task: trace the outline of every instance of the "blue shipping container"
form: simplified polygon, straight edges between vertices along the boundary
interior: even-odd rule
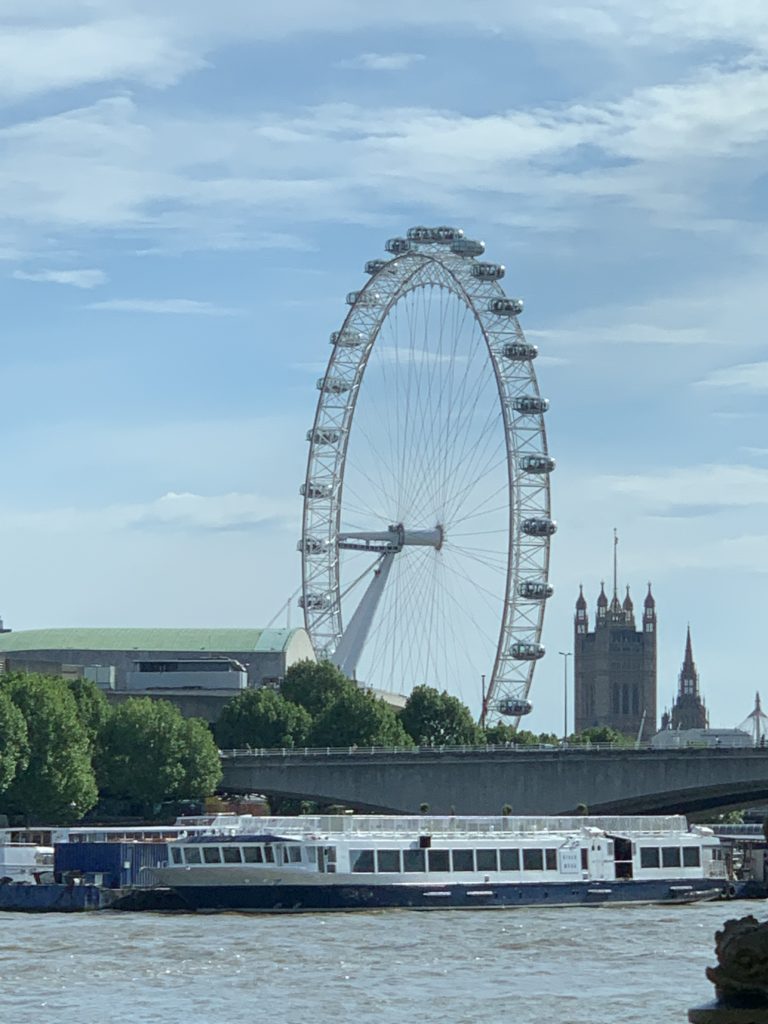
[[[109,888],[119,888],[154,885],[154,877],[150,869],[168,860],[165,842],[65,842],[54,845],[54,873],[57,881],[66,881],[66,874],[75,873],[85,882],[99,884]]]

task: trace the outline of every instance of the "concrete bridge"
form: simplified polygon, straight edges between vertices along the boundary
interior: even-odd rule
[[[591,814],[659,814],[675,812],[706,816],[711,812],[768,801],[768,749],[697,749],[666,751],[625,749],[423,748],[416,750],[388,752],[358,750],[265,752],[229,751],[221,754],[224,772],[223,791],[230,793],[260,793],[343,805],[360,811],[417,813],[424,803],[432,814],[499,814],[507,804],[516,815],[573,813],[583,803]]]

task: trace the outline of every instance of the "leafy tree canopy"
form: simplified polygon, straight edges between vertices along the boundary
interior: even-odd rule
[[[67,681],[67,687],[74,698],[77,708],[78,717],[87,734],[92,752],[98,737],[109,716],[109,706],[105,696],[98,686],[89,680],[80,678]]]
[[[98,795],[91,762],[89,737],[79,717],[77,702],[64,680],[35,674],[14,673],[1,678],[0,687],[20,711],[26,723],[29,754],[26,767],[18,773],[0,802],[0,808],[9,813],[31,816],[50,824],[65,823],[79,819],[96,803]]]
[[[335,747],[352,746],[411,746],[412,742],[395,711],[382,700],[352,685],[323,710],[314,721],[309,739],[310,745]]]
[[[225,705],[215,728],[216,735],[220,748],[235,748],[247,746],[273,748],[300,746],[306,743],[313,720],[306,708],[288,700],[281,694],[267,688],[253,690],[244,690]]]
[[[404,728],[411,738],[420,746],[428,746],[448,744],[476,744],[483,743],[485,739],[483,732],[475,722],[468,707],[455,697],[428,686],[423,685],[415,687],[399,717]]]
[[[611,743],[617,745],[626,746],[631,744],[631,739],[620,731],[608,726],[590,727],[568,738],[568,742],[572,744],[607,744]]]
[[[6,791],[16,776],[27,767],[29,755],[29,748],[26,722],[22,713],[13,702],[7,692],[0,690],[0,793]]]
[[[313,718],[317,717],[331,704],[343,695],[358,691],[358,687],[330,662],[324,661],[317,663],[307,660],[302,660],[289,667],[281,686],[281,694],[285,699],[306,709]]]
[[[212,769],[214,757],[218,762],[218,752],[212,736],[205,723],[193,727],[170,702],[145,697],[129,699],[113,708],[101,733],[99,748],[95,761],[100,788],[105,796],[124,799],[147,808],[170,799],[188,799],[211,794],[220,777]]]
[[[212,794],[220,784],[223,776],[218,748],[206,722],[197,718],[183,719],[184,743],[181,761],[184,772],[184,778],[180,790],[179,798],[191,800],[202,799]]]

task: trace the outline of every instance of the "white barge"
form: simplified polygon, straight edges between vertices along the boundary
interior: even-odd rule
[[[710,829],[690,827],[683,816],[621,817],[433,817],[345,815],[280,818],[243,817],[217,823],[205,833],[181,837],[168,844],[168,863],[153,870],[158,884],[171,887],[192,909],[280,912],[406,908],[414,909],[584,905],[639,902],[672,904],[734,895],[720,843]]]

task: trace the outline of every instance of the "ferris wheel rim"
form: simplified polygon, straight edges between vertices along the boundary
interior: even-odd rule
[[[343,630],[338,539],[340,532],[348,448],[361,388],[369,360],[390,313],[403,298],[416,290],[435,286],[448,289],[466,307],[481,333],[494,376],[503,426],[506,457],[507,517],[507,564],[499,636],[483,711],[505,696],[526,704],[540,645],[545,600],[537,600],[535,615],[529,607],[525,630],[528,649],[537,653],[512,681],[501,678],[500,665],[510,661],[509,639],[515,630],[514,618],[519,603],[515,588],[520,572],[519,559],[523,506],[518,493],[520,485],[519,448],[515,434],[515,418],[512,412],[513,389],[508,386],[499,357],[499,337],[513,336],[525,340],[516,315],[494,329],[486,309],[477,308],[479,300],[511,302],[497,280],[475,281],[473,291],[467,287],[472,267],[492,266],[434,247],[414,247],[381,262],[362,288],[348,296],[350,307],[338,333],[323,377],[317,382],[320,391],[312,428],[307,435],[310,443],[303,491],[302,533],[299,545],[302,557],[302,603],[307,631],[321,656],[330,657]],[[525,380],[542,407],[535,424],[536,448],[543,460],[549,460],[543,413],[547,403],[541,398],[531,356],[520,378]],[[313,511],[324,500],[329,543],[323,552],[314,549]],[[548,591],[550,533],[537,539],[539,583]],[[550,492],[548,471],[538,482],[538,510],[542,521],[550,522]],[[344,360],[344,340],[367,324],[366,340],[349,345],[360,350],[359,358]],[[321,493],[316,483],[318,466],[326,474]],[[376,285],[389,287],[389,294],[382,303]],[[325,572],[327,586],[319,593],[314,587]],[[334,377],[334,370],[342,363],[347,376]],[[331,460],[326,457],[328,447],[334,451]]]

